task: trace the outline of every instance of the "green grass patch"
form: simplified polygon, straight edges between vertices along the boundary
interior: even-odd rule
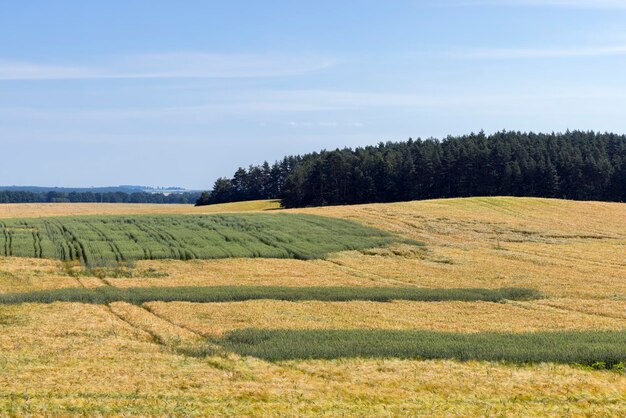
[[[416,330],[293,330],[243,329],[230,332],[216,342],[226,350],[271,361],[305,359],[370,358],[436,359],[499,361],[514,363],[528,363],[551,362],[593,366],[599,364],[609,369],[617,367],[626,361],[626,331],[573,331],[518,333],[474,333],[470,334]]]
[[[255,214],[95,216],[18,219],[7,219],[0,221],[0,256],[15,256],[59,259],[66,261],[79,261],[86,267],[98,267],[122,265],[145,259],[210,259],[234,257],[254,257],[311,259],[322,258],[331,252],[372,248],[403,240],[389,233],[348,220],[303,214]]]
[[[0,294],[0,304],[72,302],[103,304],[119,301],[137,304],[153,301],[171,302],[175,301],[198,302],[226,302],[265,299],[292,301],[314,300],[321,301],[368,301],[387,302],[393,300],[428,301],[482,301],[497,302],[505,300],[526,300],[540,298],[539,294],[536,290],[521,288],[486,289],[445,289],[409,288],[349,287],[300,287],[266,286],[221,286],[199,287],[170,287],[120,288],[104,286],[92,289],[78,288],[70,288],[17,293]]]

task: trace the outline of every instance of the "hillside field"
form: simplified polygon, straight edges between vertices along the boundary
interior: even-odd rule
[[[65,262],[78,262],[86,268],[129,265],[138,260],[169,259],[187,260],[196,259],[241,258],[291,258],[304,259],[321,258],[331,252],[352,249],[365,249],[400,241],[391,234],[347,220],[304,214],[272,214],[255,214],[183,215],[141,215],[34,218],[20,218],[0,220],[0,256],[8,256],[59,259]]]
[[[0,280],[0,414],[208,415],[325,415],[376,416],[409,415],[626,416],[626,204],[527,198],[491,197],[280,210],[276,201],[256,201],[207,206],[106,204],[0,204]]]
[[[197,207],[187,204],[138,204],[116,203],[97,204],[91,203],[32,203],[0,204],[0,218],[21,218],[61,216],[94,215],[119,215],[158,214],[202,214],[236,212],[261,211],[276,209],[280,208],[280,202],[276,200],[261,200],[254,201],[218,204],[209,206]]]

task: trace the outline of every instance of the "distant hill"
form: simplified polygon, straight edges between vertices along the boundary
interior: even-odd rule
[[[187,190],[178,187],[156,188],[151,187],[122,185],[123,186],[82,188],[27,186],[0,186],[0,203],[86,203],[90,202],[99,203],[128,203],[185,204],[195,203],[200,198],[200,192]]]
[[[0,186],[0,191],[20,191],[38,193],[58,192],[65,193],[76,192],[83,193],[87,192],[98,193],[114,193],[118,192],[127,193],[135,193],[139,192],[148,193],[170,194],[175,193],[188,193],[195,192],[192,190],[187,190],[181,187],[157,187],[130,185],[120,185],[118,186],[92,187],[57,187],[35,186]]]

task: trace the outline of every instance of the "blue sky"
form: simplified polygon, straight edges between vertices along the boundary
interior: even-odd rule
[[[239,166],[278,159],[284,155],[392,140],[498,130],[560,131],[574,129],[626,132],[626,0],[571,0],[279,1],[109,0],[105,2],[22,0],[2,3],[0,13],[0,185],[94,186],[132,184],[207,189],[218,176],[229,175]]]

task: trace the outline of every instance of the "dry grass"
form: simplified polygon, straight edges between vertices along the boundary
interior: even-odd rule
[[[373,286],[386,284],[374,281],[370,283],[357,276],[341,270],[336,265],[323,260],[314,260],[306,261],[291,259],[221,259],[219,260],[191,260],[187,262],[176,260],[149,260],[137,262],[136,268],[140,271],[155,271],[164,273],[165,277],[118,278],[110,280],[114,285],[119,287],[182,286],[254,285],[307,286],[355,286],[367,284]]]
[[[602,299],[626,294],[626,205],[617,203],[577,202],[543,199],[511,198],[472,198],[400,203],[302,209],[297,211],[352,219],[428,243],[425,249],[396,244],[394,248],[332,254],[328,261],[303,262],[291,260],[217,260],[189,263],[147,261],[138,263],[138,267],[166,272],[170,277],[134,281],[118,279],[115,283],[121,286],[175,286],[209,284],[223,285],[236,284],[316,285],[365,285],[443,287],[531,287],[555,297]]]
[[[626,298],[625,298],[615,300],[605,299],[600,300],[596,299],[592,300],[582,299],[548,299],[541,301],[537,301],[536,304],[570,311],[586,313],[586,314],[606,317],[611,318],[626,319]]]
[[[217,357],[199,359],[180,356],[154,343],[150,336],[116,317],[104,306],[72,304],[1,306],[0,360],[0,410],[7,414],[46,414],[205,415],[265,415],[269,416],[315,414],[342,415],[412,415],[429,411],[429,415],[572,415],[623,415],[626,411],[626,376],[614,373],[588,371],[567,366],[543,365],[516,367],[479,362],[384,360],[349,360],[266,363],[251,358]]]
[[[295,302],[263,300],[253,301],[205,304],[184,302],[152,302],[144,304],[151,312],[174,323],[207,336],[218,337],[227,331],[244,328],[315,329],[349,329],[354,328],[377,329],[422,329],[457,332],[521,332],[547,330],[561,330],[626,329],[626,318],[614,318],[548,307],[536,309],[535,302],[496,303],[488,302],[421,302],[399,301],[383,303],[361,301],[347,302],[321,302],[317,301]]]
[[[302,209],[297,211],[348,218],[426,242],[426,252],[401,255],[391,253],[381,254],[374,251],[340,253],[332,257],[334,261],[350,269],[389,280],[426,287],[509,287],[522,286],[534,288],[556,297],[591,298],[608,298],[626,294],[626,205],[618,203],[584,202],[523,198],[471,198],[342,207]]]
[[[348,218],[426,242],[428,246],[422,250],[399,245],[391,250],[336,253],[327,261],[304,262],[293,260],[220,260],[185,262],[163,261],[143,261],[136,264],[139,269],[155,269],[170,276],[151,278],[115,279],[118,286],[159,286],[255,284],[298,285],[354,285],[361,283],[369,285],[443,287],[532,287],[556,297],[598,299],[626,295],[626,205],[617,203],[584,202],[523,198],[471,198],[354,206],[301,209],[295,211]],[[169,210],[208,210],[215,211],[245,207],[263,207],[261,202],[199,207],[182,205],[122,205],[126,210],[138,212]],[[101,206],[114,208],[119,205],[83,204],[85,213],[105,213]],[[40,214],[51,215],[49,205],[39,205]],[[6,205],[0,205],[0,213],[6,212]]]
[[[586,298],[605,298],[626,294],[626,266],[621,266],[616,253],[620,248],[626,252],[626,244],[611,242],[574,243],[566,245],[552,246],[545,244],[505,244],[506,250],[479,246],[485,242],[474,241],[473,247],[465,248],[443,243],[429,242],[427,254],[413,257],[394,257],[365,254],[358,252],[346,252],[333,255],[332,260],[348,269],[379,278],[385,281],[425,287],[517,287],[521,286],[533,288],[555,297]],[[596,261],[597,254],[606,254],[607,258],[605,262]]]
[[[111,312],[120,319],[135,328],[143,331],[151,337],[157,343],[169,346],[175,346],[182,343],[188,343],[199,342],[199,336],[188,330],[175,325],[163,319],[156,317],[147,310],[137,306],[124,302],[115,302],[108,305]]]
[[[218,204],[198,207],[188,204],[142,204],[120,203],[36,203],[10,204],[0,204],[0,218],[14,218],[60,216],[97,215],[157,214],[201,214],[271,210],[280,208],[280,202],[276,200],[259,200],[253,201]]]
[[[0,257],[0,293],[20,292],[60,288],[81,287],[80,283],[75,279],[66,275],[62,269],[61,263],[52,260]]]
[[[135,286],[285,285],[290,286],[418,286],[448,288],[469,287],[531,287],[550,296],[539,301],[498,304],[483,303],[355,302],[341,303],[256,301],[226,304],[147,303],[150,311],[117,303],[113,307],[67,303],[0,306],[0,414],[227,415],[409,415],[626,416],[626,375],[557,365],[511,366],[480,362],[376,360],[293,361],[273,364],[250,358],[208,356],[203,359],[182,356],[168,345],[199,339],[195,332],[215,336],[226,330],[245,327],[356,327],[421,328],[458,331],[623,328],[626,320],[626,204],[574,202],[542,199],[474,198],[295,210],[320,215],[348,218],[428,243],[424,249],[401,244],[381,249],[335,253],[327,260],[312,261],[251,259],[194,261],[138,261],[132,278],[71,277],[61,263],[55,261],[11,258],[0,259],[0,293],[66,287]],[[148,213],[202,213],[273,208],[276,204],[257,203],[219,206],[81,204],[63,205],[0,205],[0,217]]]

